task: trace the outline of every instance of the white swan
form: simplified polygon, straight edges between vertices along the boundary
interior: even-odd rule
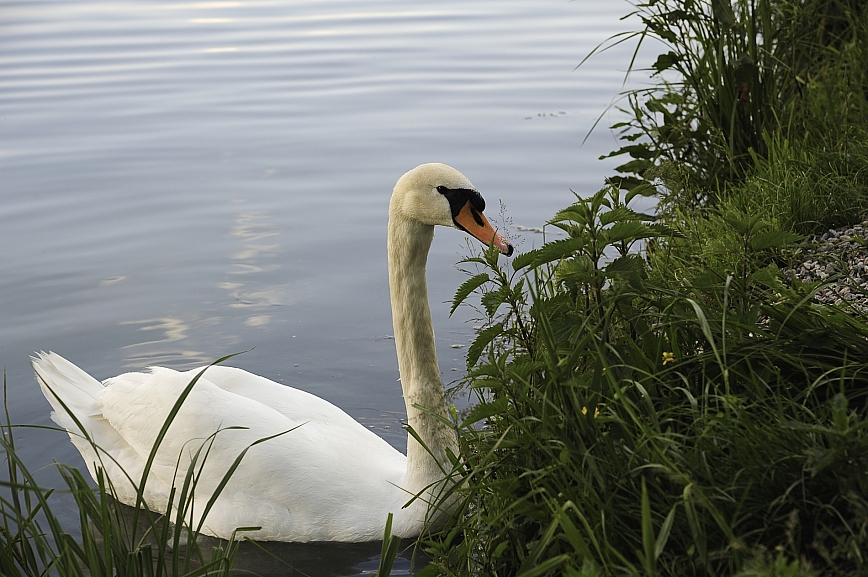
[[[199,477],[192,522],[197,524],[206,502],[235,458],[254,441],[285,431],[292,431],[252,447],[205,519],[203,533],[229,539],[236,528],[258,526],[262,529],[244,535],[262,541],[368,541],[381,539],[388,513],[394,513],[392,533],[403,538],[417,536],[427,524],[441,522],[444,511],[430,518],[427,503],[444,485],[443,469],[450,470],[448,452],[456,452],[455,434],[437,417],[446,417],[444,393],[437,363],[424,268],[436,225],[459,228],[510,256],[513,247],[494,230],[482,214],[485,202],[467,178],[444,164],[424,164],[404,174],[395,185],[389,208],[388,261],[394,332],[400,374],[409,423],[424,442],[427,450],[410,437],[406,457],[337,407],[313,395],[232,367],[210,366],[194,387],[168,430],[146,482],[146,501],[151,509],[166,513],[171,486],[180,487],[192,456],[217,429],[246,427],[218,432]],[[93,477],[103,467],[121,502],[134,505],[136,492],[126,475],[138,482],[160,427],[183,389],[201,369],[184,372],[155,367],[146,373],[127,373],[101,383],[56,353],[40,353],[31,360],[42,391],[53,407],[52,418],[68,431]],[[406,506],[414,495],[422,496]]]

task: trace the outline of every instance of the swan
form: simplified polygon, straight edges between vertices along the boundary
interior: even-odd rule
[[[388,271],[396,351],[408,422],[424,444],[409,436],[406,456],[334,405],[314,395],[232,367],[217,365],[181,372],[159,366],[110,378],[101,383],[56,353],[35,353],[31,360],[41,389],[53,408],[52,419],[67,431],[95,480],[100,468],[111,482],[116,498],[127,505],[136,505],[136,487],[161,426],[184,388],[204,369],[168,429],[146,478],[144,498],[151,511],[175,513],[170,491],[183,485],[184,475],[201,446],[209,451],[205,462],[194,464],[198,477],[193,510],[186,520],[207,535],[225,539],[248,537],[256,540],[304,542],[323,541],[359,542],[381,540],[389,512],[393,514],[392,534],[403,538],[417,536],[427,527],[444,523],[449,513],[448,505],[430,513],[428,505],[446,486],[445,472],[451,469],[449,454],[458,454],[455,433],[444,421],[448,412],[435,349],[425,270],[435,224],[460,229],[509,256],[514,248],[485,219],[483,197],[463,174],[446,164],[430,163],[411,169],[396,182],[389,205],[388,238]],[[235,458],[255,441],[279,435],[250,448],[203,521],[202,510]],[[260,527],[256,531],[234,534],[238,527]]]

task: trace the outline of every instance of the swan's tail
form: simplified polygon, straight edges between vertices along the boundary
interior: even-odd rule
[[[81,454],[92,477],[97,480],[99,469],[104,469],[113,494],[121,502],[132,505],[136,503],[139,495],[135,480],[140,479],[143,473],[143,462],[138,461],[138,455],[118,433],[103,415],[102,408],[104,385],[70,362],[54,352],[39,352],[30,359],[43,393],[52,406],[51,419],[67,431],[72,442]],[[155,505],[153,510],[164,513],[169,500],[167,492],[161,490],[160,481],[153,474],[148,477],[149,487],[145,498]]]
[[[72,434],[82,434],[90,438],[91,433],[89,424],[94,417],[101,417],[100,405],[99,401],[104,389],[102,384],[82,370],[56,353],[50,352],[41,352],[30,358],[43,394],[53,407],[51,419]],[[84,430],[77,424],[76,420],[83,426]]]

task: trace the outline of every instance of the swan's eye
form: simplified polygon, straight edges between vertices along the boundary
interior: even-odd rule
[[[443,186],[437,186],[437,191],[441,194],[446,194],[449,190],[447,187]]]

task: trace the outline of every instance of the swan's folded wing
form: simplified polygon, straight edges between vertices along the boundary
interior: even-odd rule
[[[278,383],[237,368],[220,366],[210,366],[204,374],[204,378],[224,390],[257,402],[279,412],[295,423],[304,423],[307,429],[316,429],[322,435],[321,442],[330,444],[341,443],[344,438],[351,446],[358,443],[363,443],[372,459],[385,459],[394,458],[395,450],[387,442],[357,421],[340,408],[325,400],[310,393]],[[185,372],[186,378],[192,379],[201,369]]]
[[[275,435],[279,436],[252,447],[230,479],[205,525],[212,534],[227,536],[237,526],[267,525],[267,532],[254,534],[257,538],[302,540],[341,539],[354,541],[363,528],[375,527],[374,539],[381,533],[382,516],[407,497],[396,486],[404,477],[406,459],[377,436],[323,400],[274,383],[287,393],[265,387],[250,374],[246,385],[222,388],[210,381],[222,372],[209,370],[195,385],[179,410],[157,452],[151,473],[162,485],[180,487],[189,469],[196,477],[196,503],[205,504],[239,455],[258,440]],[[151,373],[131,373],[108,380],[103,398],[103,415],[138,453],[138,464],[144,463],[176,399],[191,380],[192,374],[154,368]],[[333,421],[347,419],[349,427],[312,420],[298,422],[258,400],[230,391],[231,387],[238,391],[254,388],[260,392],[252,395],[279,404],[298,399],[315,401],[303,408],[330,414]],[[361,507],[366,513],[356,515],[358,523],[349,527],[344,514],[354,507]],[[165,508],[147,491],[149,506],[159,509]],[[197,515],[202,513],[202,505],[196,505]]]
[[[199,478],[199,490],[210,492],[218,484],[229,467],[244,450],[260,439],[296,429],[301,424],[261,403],[224,390],[205,379],[199,379],[173,419],[158,449],[151,471],[163,484],[179,486],[191,465]],[[129,373],[107,380],[102,400],[102,415],[138,455],[139,470],[147,459],[176,402],[191,380],[190,376],[170,369],[155,368],[149,373]]]
[[[290,419],[297,422],[311,422],[341,424],[346,424],[350,421],[357,424],[355,420],[338,407],[320,397],[296,388],[290,387],[234,367],[209,366],[204,374],[204,378],[224,390],[258,402],[280,412]],[[190,379],[203,369],[200,368],[183,373]]]

